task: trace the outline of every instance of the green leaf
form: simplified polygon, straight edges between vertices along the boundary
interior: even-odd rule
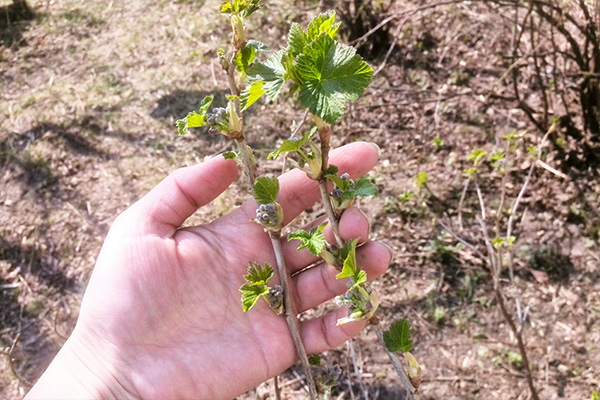
[[[259,286],[250,284],[245,284],[239,289],[242,294],[242,298],[241,298],[243,310],[245,312],[251,309],[258,301],[261,297],[267,295],[269,292],[269,287],[262,285]]]
[[[391,325],[389,330],[384,332],[384,341],[387,349],[391,352],[399,352],[397,351],[407,352],[411,351],[413,347],[413,342],[411,338],[410,331],[410,326],[406,318],[395,322]]]
[[[421,189],[427,186],[428,180],[428,175],[426,172],[422,171],[418,173],[415,179],[415,181],[417,188]]]
[[[300,240],[301,242],[300,246],[296,249],[298,250],[306,248],[315,256],[319,256],[326,247],[326,240],[324,235],[322,232],[324,228],[327,224],[327,222],[317,227],[312,228],[309,232],[302,230],[290,233],[288,236],[288,241],[293,240]]]
[[[330,164],[324,172],[327,175],[337,175],[338,171],[339,173],[339,168],[335,165]]]
[[[316,132],[316,128],[313,128],[312,130],[305,133],[302,138],[284,140],[280,146],[276,151],[271,152],[268,156],[268,158],[276,159],[281,154],[295,151],[299,151],[302,147],[305,144],[313,137]]]
[[[353,239],[353,240],[346,242],[342,251],[342,255],[344,258],[344,262],[342,270],[337,276],[336,274],[336,279],[339,279],[347,277],[353,277],[357,270],[356,267],[356,255],[355,257],[356,250],[356,246],[358,242],[358,239]]]
[[[264,80],[259,80],[253,82],[244,89],[241,94],[241,103],[242,111],[245,111],[247,109],[258,100],[260,99],[265,92],[263,89]]]
[[[279,191],[279,184],[277,178],[258,177],[256,180],[253,187],[254,191],[254,196],[256,201],[261,204],[269,204],[275,202]]]
[[[253,262],[250,262],[247,275],[244,275],[244,278],[248,283],[256,285],[267,285],[269,280],[273,277],[274,271],[272,267],[269,263],[265,263],[264,266]]]
[[[325,175],[325,178],[331,182],[336,186],[342,190],[345,191],[349,189],[351,184],[349,180],[342,180],[341,177],[336,174],[327,174],[329,175]]]
[[[299,24],[294,22],[291,26],[288,35],[288,47],[290,54],[294,57],[303,52],[307,40],[306,35]]]
[[[309,363],[310,365],[319,367],[320,365],[321,367],[321,357],[319,354],[315,354],[308,357]]]
[[[356,263],[356,248],[359,238],[350,241],[346,243],[342,252],[345,253],[345,257],[342,270],[335,278],[338,279],[349,277],[352,279],[352,285],[349,290],[351,290],[355,288],[361,284],[367,281],[367,277],[366,272],[358,267]]]
[[[256,11],[260,8],[260,0],[222,0],[221,2],[220,13],[237,14],[241,15],[242,17],[246,17],[250,15]]]
[[[307,42],[309,43],[317,39],[320,35],[324,33],[333,39],[335,36],[341,24],[342,23],[335,23],[335,11],[329,11],[318,16],[314,18],[312,22],[308,25],[306,35]]]
[[[222,154],[225,159],[235,159],[239,156],[238,155],[236,152],[232,151],[228,151]]]
[[[298,55],[296,69],[301,80],[299,99],[302,104],[310,110],[313,114],[329,123],[335,123],[341,118],[347,100],[356,100],[364,91],[372,79],[373,71],[351,47],[345,47],[335,41],[324,32],[320,37],[305,47],[305,53]]]
[[[292,23],[288,35],[288,50],[291,56],[294,57],[304,52],[305,47],[313,41],[317,39],[321,34],[325,34],[332,38],[336,37],[337,30],[339,29],[340,23],[335,23],[335,11],[330,11],[330,12],[322,14],[314,18],[312,22],[308,26],[306,32],[296,23]]]
[[[247,45],[238,52],[234,61],[237,68],[239,72],[243,73],[247,73],[249,67],[252,63],[254,61],[256,52],[255,48],[249,45]]]
[[[355,182],[354,192],[354,196],[360,196],[364,197],[373,196],[377,196],[378,192],[376,185],[371,182],[368,178],[361,178]]]
[[[253,47],[256,51],[261,52],[266,52],[270,51],[269,47],[264,43],[256,40],[248,40],[247,43],[247,45]]]
[[[248,76],[250,77],[252,81],[263,80],[263,89],[268,96],[273,100],[277,98],[283,87],[286,71],[282,61],[283,51],[274,52],[264,63],[254,63],[247,71]]]
[[[178,133],[180,136],[188,133],[188,128],[201,127],[205,125],[205,119],[207,112],[211,105],[213,100],[213,96],[206,96],[202,101],[198,113],[194,112],[189,112],[185,119],[176,120],[176,126],[178,130]]]

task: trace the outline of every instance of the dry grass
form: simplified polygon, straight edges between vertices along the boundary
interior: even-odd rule
[[[195,107],[205,93],[224,93],[224,76],[214,59],[215,48],[227,45],[226,25],[214,12],[219,1],[29,1],[38,16],[32,21],[12,23],[9,36],[3,29],[0,56],[0,345],[9,347],[18,332],[22,336],[13,355],[18,373],[35,381],[73,328],[85,286],[103,239],[114,217],[176,167],[195,163],[229,148],[223,139],[201,134],[176,137],[173,122]],[[478,146],[490,151],[501,135],[516,129],[531,129],[527,140],[534,143],[537,135],[514,105],[484,97],[491,89],[506,90],[500,78],[507,68],[502,56],[509,38],[500,29],[505,21],[482,6],[457,4],[417,14],[398,33],[398,47],[363,99],[353,105],[349,116],[338,129],[338,144],[367,137],[383,147],[382,161],[373,174],[382,196],[368,203],[375,238],[386,240],[394,249],[397,257],[388,274],[374,286],[382,299],[383,320],[406,316],[412,322],[416,345],[415,354],[426,370],[421,398],[472,399],[526,399],[527,389],[521,372],[507,357],[516,346],[491,298],[484,265],[470,250],[461,248],[412,202],[401,201],[399,195],[415,188],[414,178],[419,171],[428,171],[430,187],[445,207],[439,218],[454,218],[463,183],[464,156]],[[537,383],[543,398],[588,398],[600,375],[600,260],[591,211],[600,205],[600,188],[589,178],[561,180],[542,170],[535,174],[525,205],[527,212],[518,229],[520,252],[517,279],[524,303],[531,306],[526,336]],[[250,140],[261,157],[289,130],[290,121],[302,114],[281,101],[271,107],[257,106],[247,121],[255,134]],[[372,398],[397,399],[392,370],[370,333],[358,340],[360,366]],[[257,36],[276,49],[289,20],[303,20],[316,10],[314,4],[276,0],[255,20]],[[529,259],[545,245],[553,248],[570,262],[568,278],[558,281],[544,280],[544,273],[532,275]],[[189,221],[193,224],[227,212],[244,200],[243,192],[236,186]],[[0,360],[0,398],[19,398],[27,388],[15,378],[5,357]],[[302,398],[302,388],[292,371],[282,377],[286,398]],[[514,195],[528,163],[523,152],[509,192]],[[497,198],[497,179],[491,175],[485,186],[485,196],[492,202]],[[435,239],[457,252],[445,259],[431,242]],[[465,219],[477,212],[477,201],[471,195],[465,204]],[[327,354],[346,366],[345,348]],[[395,1],[391,11],[412,7],[410,2]],[[349,390],[344,383],[338,392],[348,400]],[[260,395],[269,392],[267,383],[256,389]],[[434,318],[435,309],[444,311],[444,320]],[[262,164],[263,170],[274,170],[274,165]],[[477,242],[477,234],[470,230],[470,239]]]

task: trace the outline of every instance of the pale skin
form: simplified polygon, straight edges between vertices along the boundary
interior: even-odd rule
[[[71,336],[46,371],[28,394],[27,399],[48,398],[148,398],[231,399],[284,371],[296,362],[295,349],[284,318],[274,314],[263,300],[247,313],[242,312],[239,289],[250,261],[275,264],[271,243],[261,226],[249,220],[254,217],[256,204],[251,200],[229,214],[206,225],[180,228],[186,219],[221,193],[235,180],[238,170],[235,162],[218,156],[202,164],[177,170],[116,219],[104,243],[84,297],[78,322]],[[320,264],[293,277],[292,286],[299,312],[311,309],[345,291],[346,281],[334,279],[337,271],[329,265]],[[368,240],[369,222],[360,211],[351,207],[340,220],[340,232],[344,240],[359,237],[364,244],[356,254],[371,280],[385,272],[392,256],[387,246]],[[361,321],[336,327],[336,320],[345,315],[345,310],[339,310],[301,323],[301,333],[309,355],[337,347],[360,332],[367,322]],[[320,199],[317,184],[295,169],[280,177],[281,190],[277,201],[283,205],[286,223]],[[358,141],[332,152],[330,162],[355,178],[368,172],[377,162],[377,147]],[[307,250],[297,251],[298,241],[284,242],[283,248],[288,268],[294,273],[318,261]],[[326,227],[326,236],[333,242],[332,233]]]

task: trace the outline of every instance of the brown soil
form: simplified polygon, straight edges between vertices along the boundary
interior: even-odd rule
[[[195,107],[204,94],[225,95],[224,75],[215,59],[215,48],[227,46],[227,24],[216,15],[217,0],[198,1],[61,2],[28,1],[37,18],[31,20],[15,20],[0,27],[0,346],[9,348],[20,334],[12,354],[14,373],[7,357],[0,358],[0,398],[20,398],[45,369],[74,325],[85,286],[103,240],[115,216],[177,167],[194,164],[231,147],[224,139],[201,132],[177,138],[173,122]],[[476,220],[481,208],[473,184],[468,187],[463,204],[459,207],[470,152],[480,147],[489,153],[504,146],[502,136],[514,131],[525,132],[521,145],[514,150],[505,189],[508,204],[514,203],[532,162],[526,148],[544,136],[515,102],[506,73],[510,63],[509,9],[478,2],[456,2],[391,19],[370,46],[362,46],[374,68],[382,66],[365,96],[350,106],[346,118],[336,129],[335,146],[361,139],[375,141],[382,149],[381,161],[371,176],[381,191],[378,198],[361,201],[371,218],[374,238],[390,244],[396,255],[388,273],[372,286],[381,299],[380,316],[385,325],[400,317],[410,320],[415,347],[413,353],[424,369],[420,399],[530,399],[522,363],[515,361],[516,341],[495,303],[483,236]],[[573,136],[564,136],[564,150],[547,145],[542,159],[556,171],[536,166],[516,217],[514,285],[507,271],[501,278],[511,316],[516,319],[516,295],[527,315],[523,331],[535,384],[543,399],[589,399],[593,391],[600,391],[600,233],[598,166],[586,163]],[[325,359],[341,363],[345,373],[334,399],[400,399],[398,380],[372,332],[367,330],[354,343],[360,380],[353,373],[347,346],[327,353]],[[270,105],[258,105],[247,116],[254,133],[248,140],[263,159],[302,114],[283,101]],[[256,17],[251,35],[278,49],[289,20],[304,22],[319,9],[313,2],[274,0]],[[192,224],[226,213],[247,197],[238,184],[191,219]],[[502,193],[502,178],[491,167],[481,170],[482,192],[491,224]],[[284,399],[305,399],[298,367],[280,377]],[[534,83],[525,79],[532,70],[522,67],[521,95],[538,111],[543,103]],[[423,5],[418,1],[396,0],[378,18]],[[241,399],[273,398],[269,381]],[[427,172],[427,188],[418,189],[415,179],[420,172]],[[565,91],[566,103],[577,116],[577,99]],[[460,243],[439,224],[449,225],[469,246]],[[564,115],[564,102],[549,110],[556,115]],[[398,39],[389,57],[385,56],[394,38]],[[363,35],[346,28],[347,37]],[[277,167],[263,163],[263,172]],[[507,217],[499,218],[505,230]]]

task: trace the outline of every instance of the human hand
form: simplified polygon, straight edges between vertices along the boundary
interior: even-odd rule
[[[83,301],[79,319],[73,333],[53,363],[29,394],[29,398],[67,397],[166,398],[227,399],[241,394],[290,367],[296,360],[295,348],[284,317],[275,315],[262,300],[251,312],[242,312],[239,289],[250,261],[276,265],[269,237],[259,225],[251,221],[255,214],[256,204],[252,199],[235,211],[206,225],[180,228],[186,219],[225,190],[236,177],[237,167],[234,161],[217,157],[203,164],[177,170],[116,219],[102,248]],[[309,310],[347,290],[345,280],[336,280],[334,267],[322,264],[292,277],[293,291],[298,311]],[[308,354],[317,353],[336,347],[357,334],[365,325],[364,320],[336,327],[336,320],[346,314],[344,309],[300,323],[301,332]],[[281,176],[279,198],[287,223],[320,198],[318,186],[301,171],[293,170]],[[378,159],[375,146],[358,142],[341,148],[331,153],[331,163],[353,176],[360,176],[372,168]],[[391,259],[389,249],[381,243],[368,242],[356,253],[370,280],[385,272]],[[340,234],[345,239],[360,237],[362,241],[367,241],[369,225],[363,213],[351,208],[345,212],[340,222]],[[294,273],[317,261],[307,250],[295,251],[299,243],[283,241],[283,249],[288,268]],[[326,236],[332,241],[332,233],[326,227]]]

